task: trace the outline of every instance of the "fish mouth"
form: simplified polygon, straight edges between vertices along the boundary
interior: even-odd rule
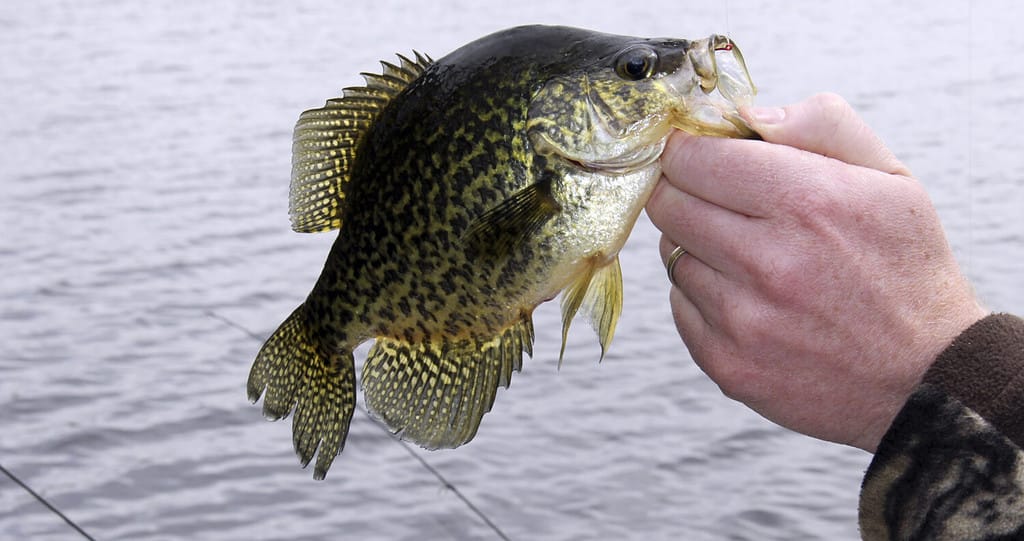
[[[740,49],[730,38],[720,35],[713,35],[705,39],[694,41],[687,50],[686,57],[692,71],[684,67],[679,70],[680,80],[673,82],[678,86],[682,82],[686,87],[677,89],[684,98],[682,106],[673,113],[673,127],[692,134],[744,138],[761,138],[739,114],[739,108],[751,105],[757,91],[751,79]],[[699,92],[693,87],[699,87]]]

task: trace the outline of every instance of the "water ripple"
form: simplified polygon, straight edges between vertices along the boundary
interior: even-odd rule
[[[0,268],[0,408],[4,415],[0,459],[99,539],[494,539],[493,532],[361,411],[355,415],[346,449],[322,484],[296,465],[288,422],[269,423],[245,399],[244,381],[260,340],[300,302],[315,281],[334,236],[290,233],[286,205],[292,127],[299,111],[317,105],[395,50],[442,52],[500,26],[543,20],[633,34],[697,36],[725,28],[740,40],[767,103],[787,103],[826,87],[847,96],[928,187],[978,293],[995,308],[1024,313],[1023,165],[1014,132],[1021,107],[1021,32],[990,32],[1014,6],[1005,0],[974,7],[975,35],[1003,35],[1000,46],[975,54],[970,75],[964,69],[965,4],[863,2],[841,6],[810,1],[786,10],[772,2],[742,7],[655,1],[636,17],[623,17],[620,6],[598,1],[583,12],[544,2],[487,5],[446,1],[430,8],[447,16],[426,19],[400,3],[330,4],[128,2],[105,0],[88,8],[71,3],[27,3],[0,16],[0,41],[7,55],[0,77],[0,131],[6,158],[0,161]],[[455,451],[418,452],[514,539],[855,539],[857,493],[867,454],[790,434],[727,399],[691,362],[672,327],[656,229],[643,216],[622,255],[626,303],[614,345],[600,365],[597,341],[585,324],[574,327],[562,369],[556,369],[561,320],[554,304],[536,310],[537,354],[499,395],[474,442]],[[0,529],[13,538],[64,539],[69,529],[11,484],[0,484]],[[849,47],[865,38],[887,47]]]

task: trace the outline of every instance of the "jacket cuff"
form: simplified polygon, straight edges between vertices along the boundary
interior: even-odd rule
[[[1020,447],[1024,447],[1024,416],[1020,413],[1024,401],[1024,320],[1010,314],[994,314],[981,319],[958,336],[947,349],[943,351],[924,376],[923,383],[938,387],[989,422],[1001,433]]]

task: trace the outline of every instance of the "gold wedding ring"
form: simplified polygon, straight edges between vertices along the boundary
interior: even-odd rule
[[[676,288],[680,287],[674,277],[673,271],[674,267],[680,258],[688,252],[680,246],[677,246],[671,253],[666,264],[667,273],[670,281]]]

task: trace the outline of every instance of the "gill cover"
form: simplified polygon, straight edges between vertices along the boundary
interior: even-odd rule
[[[532,98],[528,116],[527,129],[538,153],[558,155],[587,168],[616,171],[635,170],[651,163],[659,157],[670,126],[668,122],[672,109],[672,98],[658,79],[677,70],[685,60],[685,49],[689,42],[680,39],[660,43],[635,42],[610,55],[599,58],[590,66],[573,73],[554,78],[545,83]]]

